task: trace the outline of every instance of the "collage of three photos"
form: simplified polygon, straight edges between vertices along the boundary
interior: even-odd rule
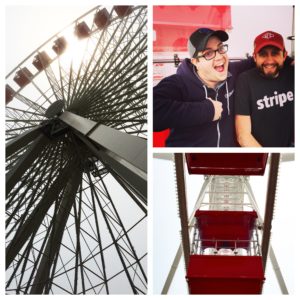
[[[287,295],[296,293],[296,237],[293,229],[297,222],[295,200],[296,191],[295,128],[295,4],[281,5],[114,5],[82,6],[5,5],[5,166],[5,274],[4,283],[6,295],[30,294],[113,295],[234,295]]]

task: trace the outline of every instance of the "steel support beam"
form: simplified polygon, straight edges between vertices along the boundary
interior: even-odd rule
[[[289,293],[283,276],[279,265],[273,248],[271,244],[270,243],[269,256],[274,270],[279,286],[281,291],[283,295],[288,295]]]
[[[69,162],[69,163],[55,180],[49,188],[46,193],[41,200],[34,209],[23,225],[23,226],[19,228],[14,237],[8,246],[6,250],[6,268],[8,268],[29,238],[32,233],[35,232],[42,222],[46,214],[51,206],[55,201],[57,199],[60,192],[65,185],[65,182],[68,180],[74,169],[74,165],[76,165],[75,158]]]
[[[34,128],[25,132],[7,143],[6,146],[6,158],[7,158],[11,155],[16,152],[20,149],[28,144],[36,138],[41,132],[40,130],[41,126],[38,126]]]
[[[270,240],[272,224],[273,215],[275,202],[278,173],[280,158],[280,153],[272,153],[271,156],[270,170],[269,172],[268,187],[267,191],[266,200],[265,212],[263,229],[262,244],[262,252],[263,266],[264,272],[266,268],[267,256],[268,256]]]
[[[269,256],[275,273],[281,292],[285,295],[289,294],[288,290],[279,265],[277,261],[275,253],[271,243],[270,242],[269,251]],[[258,215],[258,219],[261,225],[262,223],[263,225],[263,220],[261,215],[253,192],[248,180],[247,181],[244,177],[244,181],[245,187],[248,193],[250,200]]]
[[[81,117],[69,112],[65,112],[59,117],[62,121],[74,129],[80,139],[90,148],[92,152],[106,164],[110,165],[113,170],[127,182],[128,182],[141,197],[146,200],[147,198],[147,142],[146,140],[114,129],[97,123],[88,119]]]
[[[189,232],[188,223],[187,206],[185,184],[184,169],[184,165],[183,154],[181,153],[175,153],[175,160],[176,176],[177,188],[178,198],[179,212],[181,224],[181,228],[182,246],[184,257],[186,271],[188,266],[190,253],[190,245]]]
[[[168,294],[168,292],[172,282],[181,259],[182,253],[182,248],[180,244],[175,255],[175,256],[169,272],[161,293],[162,294]],[[195,214],[197,209],[199,209],[204,199],[205,193],[207,188],[211,182],[213,178],[213,176],[210,176],[206,177],[199,194],[195,205],[192,213],[189,218],[189,222],[188,226],[190,231],[191,227],[193,224]]]
[[[28,170],[34,161],[47,143],[47,137],[42,133],[40,133],[35,139],[35,140],[29,147],[26,151],[18,161],[6,175],[6,197],[12,189],[16,184],[16,183],[20,181],[21,176]]]
[[[31,294],[38,294],[49,293],[50,286],[48,285],[50,284],[49,280],[51,268],[52,268],[56,259],[61,245],[61,241],[63,236],[65,227],[70,214],[71,209],[74,203],[77,191],[81,182],[82,174],[78,167],[72,170],[72,174],[71,178],[67,182],[63,197],[57,213],[53,218],[53,227],[44,252],[41,259],[30,293]]]

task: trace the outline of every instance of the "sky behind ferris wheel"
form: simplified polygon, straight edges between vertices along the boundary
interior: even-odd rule
[[[76,19],[95,6],[92,3],[91,5],[79,6],[68,6],[64,5],[60,6],[54,5],[41,6],[35,5],[8,5],[5,9],[5,32],[6,74],[14,68],[36,49],[48,39],[68,25],[72,23]]]

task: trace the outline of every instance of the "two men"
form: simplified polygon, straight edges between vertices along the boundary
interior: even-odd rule
[[[170,128],[170,134],[166,142],[167,146],[176,147],[232,147],[236,146],[234,123],[233,100],[234,84],[238,74],[254,65],[249,59],[242,62],[230,63],[227,54],[228,47],[224,42],[228,40],[228,36],[226,32],[221,30],[215,31],[206,28],[202,28],[195,31],[190,37],[188,43],[188,48],[191,59],[185,59],[180,65],[176,74],[163,79],[154,89],[153,96],[154,96],[153,113],[154,131],[159,131]]]
[[[254,44],[254,52],[253,57],[256,63],[256,68],[245,72],[239,76],[236,87],[235,96],[236,126],[238,142],[242,146],[258,147],[262,146],[267,147],[288,147],[293,146],[294,142],[294,67],[290,65],[283,66],[287,56],[282,35],[272,31],[266,31],[256,37]]]
[[[236,79],[240,73],[255,66],[252,59],[229,63],[227,52],[228,47],[224,42],[228,40],[228,36],[226,32],[220,30],[214,31],[206,28],[202,28],[195,31],[190,37],[188,43],[188,48],[191,59],[185,59],[179,67],[176,74],[166,78],[159,83],[154,89],[154,110],[153,115],[154,127],[154,131],[159,131],[170,127],[170,134],[167,140],[167,146],[178,147],[230,147],[237,146],[234,120],[235,122],[233,96]]]

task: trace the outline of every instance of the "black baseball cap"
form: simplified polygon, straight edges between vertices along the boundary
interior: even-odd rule
[[[225,31],[221,30],[217,30],[215,31],[208,28],[199,28],[190,35],[188,42],[188,49],[190,56],[190,57],[194,57],[197,53],[197,52],[205,50],[207,42],[210,37],[215,36],[219,38],[222,42],[223,42],[229,39],[228,35]]]

